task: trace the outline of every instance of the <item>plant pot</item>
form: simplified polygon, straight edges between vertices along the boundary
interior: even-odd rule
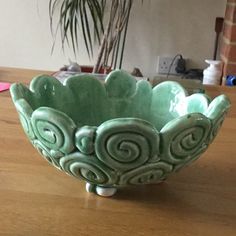
[[[82,65],[81,68],[81,72],[86,73],[92,73],[93,71],[93,66],[86,65]],[[101,67],[99,71],[99,74],[108,74],[112,71],[111,67],[106,67],[108,68]]]

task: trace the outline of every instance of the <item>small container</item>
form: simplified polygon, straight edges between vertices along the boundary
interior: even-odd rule
[[[229,86],[236,86],[236,76],[232,75],[228,75],[226,78],[226,85]]]
[[[203,71],[203,84],[206,84],[219,85],[221,81],[222,71],[222,62],[218,60],[206,60],[204,61],[210,65]]]

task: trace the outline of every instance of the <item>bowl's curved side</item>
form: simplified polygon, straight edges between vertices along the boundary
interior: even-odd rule
[[[35,147],[44,157],[48,161],[56,167],[75,177],[82,179],[91,184],[107,187],[156,183],[164,180],[173,172],[183,167],[199,157],[207,148],[212,138],[212,131],[215,135],[216,130],[214,121],[199,113],[190,114],[174,119],[164,126],[160,132],[156,130],[154,126],[144,120],[133,118],[120,118],[107,121],[98,127],[92,126],[84,126],[78,129],[70,117],[63,113],[54,109],[46,107],[40,107],[34,111],[23,99],[18,99],[15,103],[23,127],[27,135]]]
[[[54,108],[43,106],[36,107],[37,102],[36,97],[32,98],[36,100],[32,102],[25,99],[24,94],[31,96],[31,92],[21,85],[13,85],[11,89],[12,98],[18,112],[23,129],[34,146],[44,157],[48,161],[57,168],[73,176],[84,180],[88,183],[104,187],[132,185],[155,183],[159,182],[167,178],[171,173],[180,169],[198,158],[207,148],[216,136],[230,106],[230,103],[226,96],[222,95],[216,98],[208,105],[208,99],[203,95],[195,95],[188,98],[179,86],[174,86],[175,90],[169,100],[175,110],[178,108],[179,101],[186,101],[186,111],[190,111],[193,113],[180,115],[180,117],[173,115],[175,117],[162,127],[160,131],[155,128],[153,124],[138,118],[123,118],[111,119],[98,126],[80,126],[66,113]],[[175,101],[173,96],[176,88],[181,96]],[[168,90],[173,88],[168,83],[163,87]],[[200,99],[203,105],[193,105]],[[161,87],[154,90],[157,92]],[[153,106],[157,106],[154,101]],[[162,116],[158,115],[157,118]]]
[[[208,138],[212,125],[211,121],[203,115],[199,113],[192,113],[173,120],[164,126],[161,131],[163,151],[161,155],[162,160],[167,162],[173,164],[175,170],[179,169],[196,159],[207,149],[208,145]]]
[[[227,96],[223,95],[219,95],[221,96],[217,96],[210,104],[203,114],[211,120],[212,124],[212,128],[208,138],[208,142],[210,143],[213,142],[214,139],[218,133],[221,127],[228,112],[231,105],[231,103]]]

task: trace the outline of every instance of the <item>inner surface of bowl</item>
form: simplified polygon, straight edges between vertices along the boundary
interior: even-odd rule
[[[49,107],[67,114],[75,123],[79,127],[86,125],[93,126],[98,126],[105,121],[117,118],[124,118],[126,117],[139,118],[147,121],[154,125],[156,129],[160,131],[163,126],[175,118],[191,113],[206,113],[210,100],[205,94],[195,94],[188,97],[186,91],[178,83],[169,81],[159,84],[153,90],[147,81],[141,81],[137,82],[132,76],[122,71],[114,71],[108,75],[104,84],[90,75],[82,75],[69,78],[64,85],[54,78],[49,76],[40,76],[34,79],[30,85],[30,90],[22,85],[17,85],[16,89],[21,92],[13,93],[13,99],[18,100],[20,98],[25,99],[33,111],[40,107]]]

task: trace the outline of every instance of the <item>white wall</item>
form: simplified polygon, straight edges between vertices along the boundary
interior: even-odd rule
[[[127,40],[124,63],[124,68],[130,70],[135,66],[140,67],[144,74],[151,76],[156,73],[157,56],[162,55],[173,56],[178,53],[182,54],[187,58],[191,59],[191,67],[205,67],[204,58],[212,58],[215,33],[214,32],[214,22],[216,16],[224,16],[226,0],[145,0],[142,6],[139,0],[135,0],[129,27],[129,32]],[[50,33],[48,11],[48,1],[32,0],[0,0],[0,66],[18,67],[39,69],[56,70],[63,65],[67,63],[70,56],[68,50],[63,54],[58,43],[56,47],[53,55],[51,55],[52,38]],[[84,49],[82,49],[77,61],[82,64],[91,64]]]

